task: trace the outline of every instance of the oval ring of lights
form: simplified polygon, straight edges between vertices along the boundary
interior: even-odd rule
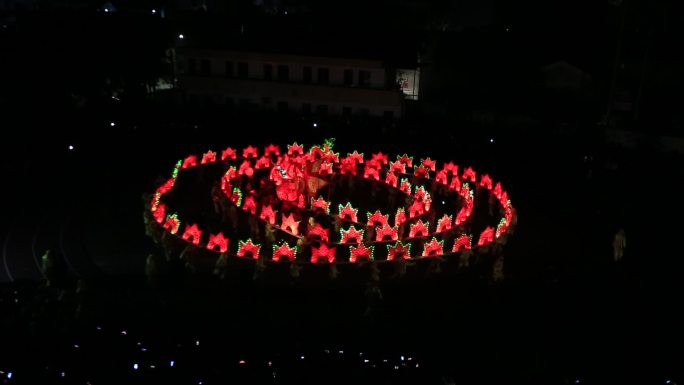
[[[334,138],[314,146],[307,151],[295,142],[282,153],[279,146],[270,144],[259,154],[257,147],[249,146],[240,151],[229,147],[219,153],[209,151],[200,156],[191,155],[177,162],[171,177],[157,188],[150,204],[150,211],[155,221],[167,232],[198,247],[219,254],[257,260],[349,263],[449,256],[504,240],[516,221],[516,212],[500,182],[495,182],[486,174],[479,174],[470,167],[461,169],[452,162],[439,164],[428,157],[417,162],[405,153],[392,162],[387,155],[380,152],[368,157],[356,151],[343,157],[333,151]],[[185,223],[178,213],[180,209],[167,202],[167,196],[175,189],[178,176],[190,170],[219,164],[222,177],[214,182],[214,190],[226,204],[251,216],[252,226],[246,237],[225,235],[238,224],[225,223],[229,216],[223,215],[223,228],[210,228],[198,223]],[[395,211],[383,213],[379,208],[363,212],[350,201],[336,201],[330,196],[345,196],[333,190],[361,188],[359,178],[375,191],[370,194],[366,191],[364,197],[380,196],[383,203],[394,202]],[[487,194],[489,224],[481,224],[473,246],[473,213],[479,194]],[[273,250],[263,251],[257,235],[269,232],[273,235],[268,242]],[[330,219],[334,226],[324,226],[318,221],[323,216]],[[270,187],[268,195],[251,186]]]

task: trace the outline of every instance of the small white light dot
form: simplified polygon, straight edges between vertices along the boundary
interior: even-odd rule
[[[65,372],[61,372],[60,376],[63,377],[65,377]]]
[[[113,127],[115,126],[115,122],[110,122],[110,126]]]
[[[8,372],[7,377],[9,379],[11,379],[13,375],[13,374],[12,372]]]
[[[172,359],[170,362],[170,367],[174,367],[175,363],[174,359],[173,361]]]
[[[246,362],[245,360],[240,360],[239,363],[240,365],[244,365]]]
[[[303,360],[305,359],[305,356],[301,355],[303,356],[300,356],[300,359]]]
[[[196,340],[195,343],[196,346],[199,346],[200,342],[199,340]]]
[[[184,35],[183,34],[179,34],[178,37],[180,39],[184,39]]]
[[[152,14],[156,14],[156,9],[152,9],[151,13],[152,11]]]
[[[368,359],[364,359],[364,363],[368,363],[370,361]]]
[[[73,145],[69,145],[68,148],[70,150],[74,150],[75,147]]]
[[[317,123],[313,123],[313,127],[317,127]]]
[[[490,140],[490,143],[494,143],[494,139],[492,137]]]
[[[395,365],[394,368],[394,370],[398,370],[399,368],[400,367]]]
[[[127,334],[126,330],[122,330],[121,333],[121,335],[127,335]]]
[[[133,366],[134,371],[135,370],[138,370],[139,366],[136,362]]]
[[[110,9],[106,8],[105,7],[104,12],[108,13],[110,11],[108,10]]]
[[[406,357],[402,356],[400,357],[401,361],[404,361],[406,359],[404,358]]]

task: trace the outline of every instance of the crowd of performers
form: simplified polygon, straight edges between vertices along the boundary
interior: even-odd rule
[[[253,281],[262,281],[273,265],[282,272],[286,265],[290,284],[297,284],[307,272],[306,266],[317,265],[318,275],[323,268],[328,280],[335,281],[349,272],[362,269],[370,291],[378,288],[381,280],[401,280],[415,270],[421,275],[440,274],[446,268],[460,270],[487,259],[490,279],[496,283],[504,278],[503,248],[518,221],[514,211],[505,231],[480,247],[465,247],[453,254],[446,249],[428,257],[422,254],[427,242],[434,242],[435,226],[443,213],[458,211],[458,205],[445,206],[445,202],[458,202],[462,195],[450,185],[416,174],[408,176],[409,186],[423,186],[424,195],[420,197],[395,185],[389,186],[377,178],[357,177],[355,172],[320,172],[326,165],[325,158],[301,163],[272,154],[269,160],[274,166],[260,169],[243,166],[255,164],[244,161],[238,170],[227,162],[228,172],[211,186],[212,213],[206,213],[231,240],[239,240],[239,256],[225,248],[217,257],[203,243],[186,241],[164,229],[164,224],[155,219],[151,209],[152,195],[144,196],[146,233],[154,242],[162,246],[166,260],[181,259],[188,270],[206,269],[208,262],[217,278],[228,279],[231,275],[231,264],[238,260],[251,262]],[[479,183],[470,183],[467,188],[473,189],[473,205],[485,222],[501,218],[504,210],[499,200]],[[485,226],[473,217],[451,226],[452,220],[439,235],[444,244],[451,245],[461,234],[471,234]],[[401,219],[394,218],[393,234],[377,234],[391,227],[379,212],[406,213],[418,203],[424,208],[418,216]],[[367,222],[348,204],[344,207],[341,202],[357,201],[364,200],[370,208]],[[163,261],[152,254],[148,259],[148,275],[152,276]],[[421,224],[432,224],[433,231],[415,235],[412,228],[418,218]],[[379,223],[371,223],[371,211],[378,206]],[[333,203],[340,203],[338,213],[329,213]],[[360,170],[369,167],[353,164]],[[431,202],[416,202],[427,198]],[[343,158],[340,167],[345,167]]]

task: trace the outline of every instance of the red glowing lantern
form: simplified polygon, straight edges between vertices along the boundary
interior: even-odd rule
[[[483,187],[488,188],[486,189],[490,190],[492,189],[492,185],[493,183],[491,178],[487,174],[483,174],[480,178],[480,186]]]
[[[349,262],[354,263],[358,261],[359,259],[363,258],[367,259],[371,261],[374,260],[373,254],[374,250],[374,246],[367,247],[363,244],[359,244],[357,247],[349,246],[350,252]]]
[[[401,241],[397,241],[394,245],[387,245],[388,253],[387,260],[390,261],[397,259],[410,259],[410,255],[411,245],[410,243],[404,244],[403,245]]]
[[[255,215],[257,210],[256,201],[255,199],[251,194],[244,199],[244,204],[242,205],[242,209],[247,212],[248,212],[253,215]]]
[[[295,255],[297,251],[297,246],[291,247],[284,241],[280,246],[276,247],[274,244],[273,251],[272,260],[276,262],[282,260],[280,259],[285,258],[292,262],[295,260]]]
[[[241,175],[246,175],[250,177],[254,174],[254,170],[251,166],[251,164],[249,160],[244,160],[240,166],[238,170],[238,174]]]
[[[185,169],[196,166],[197,164],[197,156],[195,155],[190,155],[183,160],[182,169]]]
[[[425,257],[432,257],[436,256],[443,255],[443,248],[444,240],[438,241],[434,236],[431,241],[425,244],[422,256]]]
[[[323,197],[318,197],[315,201],[312,197],[311,200],[311,204],[312,210],[317,211],[321,211],[325,213],[325,214],[329,214],[329,210],[330,202],[326,201]]]
[[[319,259],[323,259],[328,261],[328,263],[333,263],[335,260],[335,247],[330,247],[326,244],[322,244],[318,247],[314,246],[311,247],[311,263],[318,263]]]
[[[341,243],[344,244],[354,243],[358,243],[362,242],[364,234],[364,230],[356,230],[354,226],[350,226],[348,230],[341,229],[340,232]]]
[[[422,165],[417,167],[414,170],[414,176],[422,178],[428,178],[429,176],[429,172],[427,168]]]
[[[244,149],[243,150],[242,154],[243,158],[249,159],[252,158],[256,158],[258,155],[258,149],[255,147],[250,145]]]
[[[217,161],[216,160],[216,152],[210,151],[209,151],[202,155],[201,164],[205,164],[213,162]]]
[[[396,174],[405,174],[406,172],[406,165],[400,161],[390,162],[390,168],[389,172]]]
[[[338,216],[343,219],[349,221],[353,222],[357,222],[357,217],[358,209],[355,209],[352,207],[350,202],[349,202],[345,205],[346,206],[338,205]]]
[[[429,158],[421,159],[421,164],[427,169],[431,171],[435,171],[436,169],[436,162],[428,157]]]
[[[319,224],[317,224],[309,230],[307,235],[315,239],[317,238],[319,240],[327,243],[329,240],[328,230],[324,228]]]
[[[364,170],[364,178],[368,179],[372,179],[378,181],[380,180],[380,176],[379,171],[377,168],[373,168],[371,164],[367,164]]]
[[[390,186],[395,187],[397,187],[398,183],[398,177],[392,172],[388,172],[385,179],[385,183]]]
[[[437,172],[435,179],[436,182],[444,185],[448,185],[448,175],[446,170],[441,170]]]
[[[272,225],[274,225],[276,220],[275,215],[275,213],[271,205],[264,205],[261,210],[260,217],[262,220],[266,221]]]
[[[225,238],[223,234],[219,232],[217,235],[211,234],[209,236],[209,241],[206,248],[209,250],[214,251],[218,248],[218,252],[225,253],[228,249],[229,239]]]
[[[288,145],[288,152],[287,154],[291,156],[296,154],[301,155],[305,154],[304,153],[304,151],[303,146],[299,145],[296,142],[291,145]]]
[[[474,170],[470,167],[467,167],[464,171],[463,175],[463,179],[466,180],[468,180],[474,183],[475,181],[476,183],[476,174]]]
[[[250,238],[246,241],[239,241],[239,245],[237,253],[237,257],[250,257],[255,260],[259,259],[259,254],[261,246],[258,244],[254,244]]]
[[[371,213],[367,213],[367,219],[368,217],[367,226],[369,226],[382,227],[388,225],[389,215],[385,214],[384,216],[379,210],[376,210],[376,212],[372,214]]]
[[[493,228],[491,227],[487,227],[480,235],[478,242],[478,246],[482,246],[490,243],[494,241],[495,232]]]
[[[300,221],[295,221],[294,216],[292,213],[287,216],[283,214],[281,215],[282,219],[280,228],[290,233],[293,235],[298,236],[299,233],[298,228]]]
[[[452,216],[450,215],[444,214],[442,218],[438,220],[436,232],[439,233],[447,231],[451,229],[452,221]]]
[[[258,170],[269,168],[271,165],[271,161],[269,157],[267,156],[263,156],[257,160],[255,164],[255,168]]]
[[[428,232],[429,222],[424,222],[421,220],[423,219],[419,220],[415,223],[410,225],[409,237],[412,238],[419,237],[423,237],[428,235]]]
[[[404,208],[398,208],[394,218],[394,222],[395,226],[399,226],[407,220]]]
[[[198,245],[199,244],[202,233],[202,231],[198,228],[197,224],[192,224],[194,225],[187,225],[183,234],[182,237],[183,240],[193,243],[194,245]]]
[[[372,160],[380,163],[386,165],[388,164],[388,155],[381,153],[383,152],[379,152],[377,153],[372,155]]]
[[[397,161],[398,161],[404,164],[409,167],[412,167],[413,157],[410,157],[406,154],[405,154],[401,156],[397,156]]]
[[[396,226],[392,227],[386,224],[376,230],[376,242],[389,241],[396,241],[398,238],[398,227]]]
[[[470,250],[471,248],[472,239],[472,235],[463,234],[458,237],[455,242],[453,247],[452,252],[459,252],[463,250]]]
[[[274,144],[269,144],[269,145],[265,147],[264,154],[266,156],[272,156],[270,155],[280,156],[280,153],[279,146]]]

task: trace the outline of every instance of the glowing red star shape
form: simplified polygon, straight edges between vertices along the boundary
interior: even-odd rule
[[[224,175],[224,178],[228,180],[232,180],[237,178],[238,175],[237,170],[234,166],[229,167],[229,168]]]
[[[410,157],[406,154],[405,154],[401,156],[397,156],[397,160],[402,163],[409,167],[412,167],[413,157]]]
[[[320,258],[327,259],[328,263],[333,263],[335,260],[335,247],[330,247],[323,243],[317,247],[312,245],[311,251],[312,249],[311,256],[311,263],[317,263]]]
[[[480,178],[480,186],[483,187],[488,188],[486,189],[490,190],[492,189],[492,185],[493,183],[491,177],[487,174],[482,174]]]
[[[287,258],[290,262],[294,261],[297,248],[296,246],[291,248],[285,241],[278,247],[273,246],[273,252],[272,261],[279,261],[283,257]]]
[[[279,156],[280,154],[280,150],[278,145],[273,144],[269,144],[269,145],[265,147],[264,154],[265,156],[276,155],[274,156]]]
[[[452,216],[450,215],[445,214],[442,218],[438,220],[436,232],[440,233],[451,229],[452,223]]]
[[[295,142],[291,145],[288,145],[288,155],[292,156],[293,154],[303,155],[304,151],[303,147]]]
[[[424,187],[422,186],[420,186],[416,188],[416,189],[413,196],[414,200],[417,201],[423,202],[424,201],[428,194]]]
[[[341,243],[345,244],[350,243],[360,243],[363,239],[364,234],[364,230],[356,230],[354,226],[350,226],[349,230],[340,229],[341,237]]]
[[[251,195],[248,195],[244,200],[242,207],[243,210],[252,214],[253,215],[255,215],[257,210],[255,198]]]
[[[482,246],[492,242],[494,241],[495,232],[493,228],[491,227],[487,227],[480,235],[478,242],[478,246]]]
[[[430,242],[425,244],[422,256],[427,257],[443,255],[443,245],[444,241],[438,241],[434,236]]]
[[[421,162],[422,166],[423,166],[431,171],[435,171],[436,169],[436,162],[430,158],[428,157],[429,158],[421,159]]]
[[[264,205],[261,210],[260,217],[261,219],[268,222],[272,225],[276,224],[275,223],[275,213],[271,205]]]
[[[162,185],[157,188],[156,192],[162,195],[163,195],[170,191],[174,185],[176,181],[172,178],[167,179]]]
[[[379,152],[377,153],[372,155],[372,160],[375,161],[379,162],[386,165],[388,164],[388,155],[381,153],[383,152]]]
[[[424,222],[421,220],[423,219],[419,220],[415,223],[410,225],[409,237],[412,238],[419,237],[423,237],[428,235],[428,232],[429,222]]]
[[[220,253],[224,253],[228,250],[229,239],[225,238],[223,234],[219,232],[217,235],[211,234],[209,236],[209,241],[207,245],[207,249],[212,251],[216,251],[217,246]]]
[[[456,217],[454,224],[457,226],[463,223],[467,220],[468,216],[467,209],[466,207],[462,207],[457,214]]]
[[[282,219],[280,228],[296,236],[298,236],[298,228],[300,221],[295,221],[294,216],[292,213],[287,216],[283,214],[281,215]]]
[[[318,146],[314,146],[310,149],[309,153],[309,157],[311,161],[315,161],[316,160],[321,159],[324,157],[324,153],[322,149]]]
[[[409,195],[411,194],[411,183],[407,180],[409,179],[402,179],[400,185],[399,189],[406,194]]]
[[[452,252],[458,252],[465,249],[469,250],[471,247],[472,236],[471,235],[463,234],[457,238],[452,249]]]
[[[260,169],[262,169],[269,168],[271,164],[271,161],[269,157],[268,156],[264,156],[260,158],[255,162],[255,168],[259,170]]]
[[[201,164],[204,164],[217,161],[216,160],[216,152],[210,151],[209,151],[202,155]]]
[[[320,224],[317,224],[309,230],[307,235],[312,237],[316,237],[320,240],[327,243],[329,240],[328,230],[323,228]]]
[[[322,197],[318,197],[315,201],[312,197],[311,200],[311,205],[313,210],[322,210],[325,214],[329,213],[329,208],[330,202],[328,202]]]
[[[221,160],[235,160],[237,157],[237,152],[234,148],[229,147],[222,151]]]
[[[184,160],[181,168],[184,169],[196,166],[197,164],[197,156],[195,155],[191,155],[187,157]]]
[[[388,252],[387,261],[391,261],[397,258],[410,259],[410,253],[411,245],[410,243],[405,245],[400,241],[396,241],[395,245],[387,245]]]
[[[367,226],[369,226],[382,227],[388,225],[389,216],[388,214],[384,214],[384,215],[378,210],[376,210],[376,212],[372,214],[371,213],[367,213],[367,219],[368,217]]]
[[[248,254],[251,255],[251,258],[256,260],[259,259],[259,253],[261,246],[258,244],[254,244],[250,238],[246,241],[240,241],[237,254],[238,257],[246,257]]]
[[[393,187],[396,187],[398,183],[398,177],[392,172],[388,172],[386,176],[385,183]]]
[[[185,231],[184,232],[181,238],[196,245],[198,245],[199,244],[202,233],[202,231],[198,228],[197,224],[194,224],[190,225],[186,225]]]
[[[343,219],[348,221],[357,222],[357,217],[358,209],[354,209],[349,202],[344,206],[340,205],[339,204],[338,211],[338,216]]]
[[[376,241],[378,242],[390,240],[396,241],[398,238],[398,227],[396,226],[392,227],[387,224],[381,227],[376,230]]]
[[[350,253],[349,262],[354,263],[360,258],[366,258],[372,261],[373,259],[374,246],[367,247],[363,244],[360,244],[356,247],[350,245]]]
[[[476,182],[476,174],[472,167],[468,167],[464,170],[463,174],[463,178],[464,180],[468,180],[472,182]]]
[[[256,147],[249,145],[249,146],[243,149],[243,153],[242,154],[243,158],[256,158],[258,155],[258,150]]]
[[[390,162],[390,172],[397,174],[405,174],[406,172],[406,165],[400,161]]]

